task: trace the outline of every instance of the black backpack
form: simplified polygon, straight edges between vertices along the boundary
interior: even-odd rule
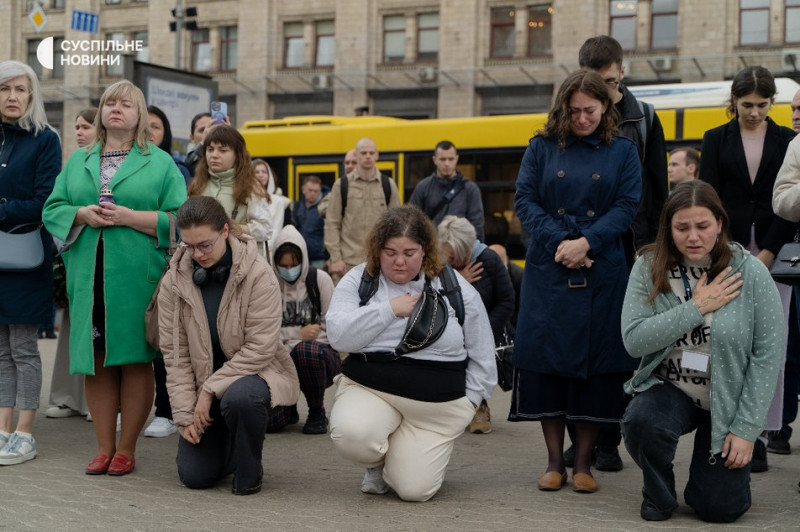
[[[345,175],[340,178],[341,184],[341,218],[344,219],[347,203],[349,184],[348,177]],[[390,178],[380,172],[381,182],[385,198],[385,204],[388,210],[391,196],[391,188],[389,180]]]
[[[439,276],[443,288],[438,291],[446,297],[455,311],[459,323],[463,328],[465,313],[463,297],[460,286],[454,271],[451,266],[446,264]],[[359,306],[365,306],[377,291],[379,283],[378,278],[371,276],[365,268],[362,274],[358,292],[359,294]]]

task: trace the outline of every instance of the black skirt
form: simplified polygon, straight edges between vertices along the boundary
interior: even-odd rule
[[[629,372],[590,375],[587,379],[571,378],[516,368],[513,386],[509,421],[539,421],[549,419],[566,418],[569,422],[599,424],[618,424],[624,412],[628,400],[623,390],[623,384],[630,376]]]

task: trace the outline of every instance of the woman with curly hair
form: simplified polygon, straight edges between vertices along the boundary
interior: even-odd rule
[[[496,373],[491,327],[479,294],[466,280],[450,271],[463,297],[463,316],[458,316],[449,298],[434,297],[444,285],[436,231],[431,221],[417,207],[405,206],[386,211],[369,233],[365,251],[367,262],[351,269],[342,279],[334,292],[327,316],[328,339],[336,350],[350,352],[343,364],[331,417],[331,437],[339,453],[367,469],[360,490],[365,493],[384,494],[391,488],[405,501],[426,501],[436,494],[442,484],[455,440],[464,430],[482,401],[489,398],[496,383]],[[423,297],[444,309],[442,320],[431,322],[418,307],[424,302]],[[423,337],[411,347],[409,328],[413,330],[418,321],[422,325]],[[369,298],[362,288],[366,281],[375,291]]]

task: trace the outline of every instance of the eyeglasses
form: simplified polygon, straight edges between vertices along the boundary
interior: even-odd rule
[[[216,243],[219,239],[222,234],[223,233],[219,233],[217,237],[213,241],[194,245],[186,244],[184,241],[179,244],[182,249],[191,253],[194,254],[195,250],[199,251],[201,254],[206,255],[211,253]]]

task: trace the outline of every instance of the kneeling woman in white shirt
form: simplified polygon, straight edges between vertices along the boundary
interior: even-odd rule
[[[366,250],[367,262],[351,269],[335,289],[327,317],[328,337],[333,348],[351,353],[343,364],[331,417],[331,436],[339,453],[368,469],[360,489],[365,493],[384,494],[391,488],[405,501],[426,501],[436,494],[442,484],[455,441],[472,419],[476,405],[489,398],[496,383],[493,340],[487,314],[477,291],[459,275],[451,272],[463,298],[463,325],[449,299],[441,295],[443,266],[439,255],[435,228],[425,215],[415,207],[406,206],[389,210],[381,217],[368,236]],[[407,329],[410,316],[417,317],[422,298],[433,304],[427,310],[444,310],[435,326],[428,330],[429,313],[422,312],[410,325],[422,325],[423,337],[411,342]],[[374,291],[364,290],[370,277]]]

